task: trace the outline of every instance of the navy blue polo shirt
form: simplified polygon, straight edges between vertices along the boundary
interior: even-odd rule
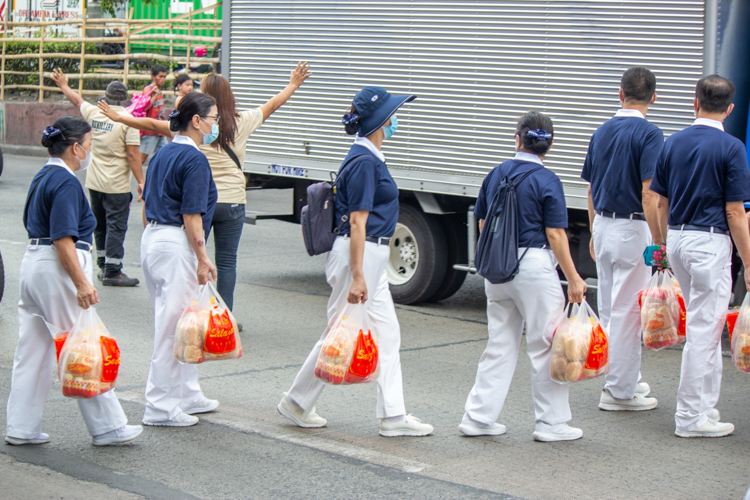
[[[208,235],[218,195],[217,191],[206,156],[190,143],[184,143],[185,139],[176,139],[183,136],[177,135],[174,140],[155,154],[149,165],[143,195],[146,206],[146,220],[179,227],[184,224],[183,214],[202,214],[204,232]]]
[[[664,141],[663,133],[660,129],[643,118],[639,116],[615,116],[600,126],[591,137],[581,177],[591,184],[592,197],[595,210],[629,214],[643,212],[642,198],[643,182],[653,177],[659,155]]]
[[[516,188],[519,229],[519,247],[541,248],[549,245],[545,231],[541,228],[568,228],[568,220],[562,183],[554,173],[544,167],[527,176]],[[494,168],[483,181],[475,206],[474,214],[476,218],[486,220],[488,209],[504,176],[509,176],[513,179],[532,169],[539,167],[538,163],[517,159],[509,160]]]
[[[725,208],[727,202],[750,200],[750,173],[744,145],[741,141],[719,129],[704,125],[694,125],[672,135],[666,140],[658,160],[657,167],[650,189],[669,199],[669,225],[685,224],[715,227],[728,230]]]
[[[28,214],[24,222],[29,238],[49,238],[55,240],[70,236],[75,241],[81,240],[93,244],[92,235],[96,224],[96,220],[92,212],[82,186],[78,180],[59,158],[51,158],[48,163],[33,178],[27,196]],[[33,198],[29,200],[31,193],[36,188]],[[62,168],[53,168],[58,165]]]

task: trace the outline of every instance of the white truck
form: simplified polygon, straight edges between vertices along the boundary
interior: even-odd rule
[[[360,87],[379,84],[395,94],[417,94],[418,100],[399,111],[399,131],[384,147],[390,171],[400,190],[400,213],[387,270],[394,299],[401,304],[443,300],[457,291],[472,268],[476,229],[471,211],[483,179],[489,170],[514,154],[513,134],[517,117],[532,108],[549,114],[555,123],[555,145],[544,162],[563,182],[569,211],[571,248],[580,273],[591,278],[597,274],[588,252],[587,184],[579,178],[590,136],[620,105],[617,96],[621,74],[628,66],[645,65],[656,73],[658,99],[647,116],[668,135],[693,123],[694,85],[701,76],[723,69],[722,75],[734,78],[749,66],[719,62],[738,40],[748,45],[747,0],[652,1],[634,0],[607,1],[395,0],[391,1],[233,0],[224,3],[222,70],[228,76],[241,108],[258,106],[284,81],[297,61],[310,61],[314,75],[249,141],[244,169],[250,188],[293,189],[293,214],[275,217],[298,223],[308,184],[329,179],[347,153],[353,139],[345,134],[340,120]],[[738,98],[744,99],[744,114],[747,118],[747,91],[738,84]]]

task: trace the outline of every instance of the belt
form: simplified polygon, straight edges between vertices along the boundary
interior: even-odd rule
[[[180,228],[184,228],[184,224],[174,223],[168,223],[160,222],[152,220],[153,221],[148,221],[148,224],[152,226],[167,226]]]
[[[634,213],[630,214],[622,213],[615,213],[607,211],[597,211],[597,214],[603,217],[615,219],[625,219],[642,221],[646,221],[645,215],[641,213]]]
[[[670,225],[667,227],[671,230],[683,231],[694,231],[705,232],[724,235],[728,235],[730,231],[719,228],[711,226],[702,226],[694,225],[685,224],[681,225]]]
[[[389,245],[391,238],[387,237],[381,237],[367,236],[365,241],[372,242],[373,242],[379,245]]]
[[[32,245],[38,245],[49,246],[53,244],[52,240],[49,238],[31,238],[29,244]],[[85,251],[90,252],[92,248],[92,244],[84,241],[79,240],[75,244],[76,249],[84,250]]]

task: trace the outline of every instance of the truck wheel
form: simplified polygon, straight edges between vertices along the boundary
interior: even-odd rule
[[[0,301],[1,303],[3,297],[4,291],[4,280],[5,282],[4,267],[1,253],[0,255]]]
[[[465,281],[467,275],[467,271],[458,271],[452,268],[454,264],[466,264],[468,260],[467,235],[465,217],[458,218],[449,216],[441,216],[442,227],[446,236],[447,261],[446,274],[434,297],[429,299],[429,302],[436,302],[449,298],[457,292]]]
[[[2,154],[2,149],[0,149],[0,175],[2,175],[4,163],[3,152]]]
[[[445,276],[447,261],[445,234],[440,224],[434,216],[425,214],[411,205],[402,203],[395,232],[390,244],[390,256],[386,266],[387,275],[394,302],[402,304],[412,304],[426,301],[436,294]]]

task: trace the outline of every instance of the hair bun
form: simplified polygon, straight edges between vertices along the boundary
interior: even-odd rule
[[[348,135],[353,135],[357,133],[359,128],[359,124],[361,119],[360,115],[356,113],[348,113],[343,116],[341,120],[345,127],[345,130]]]
[[[61,129],[51,126],[47,126],[43,132],[42,143],[43,146],[48,148],[55,142],[58,137],[64,140],[65,138],[63,133]]]
[[[179,122],[178,118],[180,115],[180,111],[176,110],[175,110],[170,113],[168,117],[169,125],[169,129],[174,132],[180,131],[179,130]]]

